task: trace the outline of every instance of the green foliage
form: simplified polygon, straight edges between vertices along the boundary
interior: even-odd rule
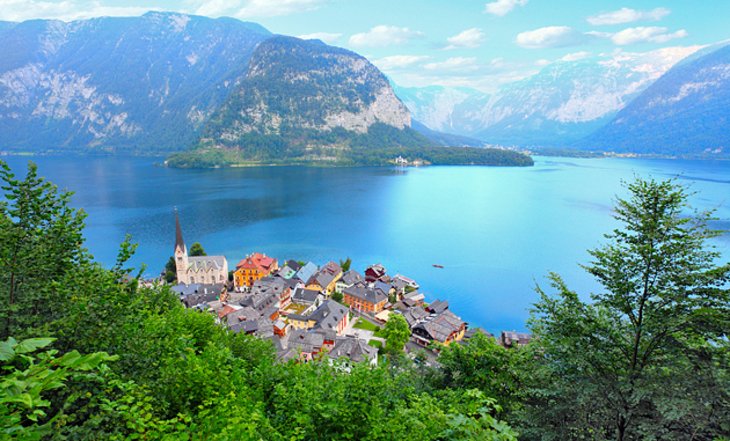
[[[386,342],[386,352],[394,356],[397,355],[402,354],[405,344],[409,341],[411,333],[406,319],[401,314],[391,314],[383,330],[384,335]]]
[[[693,436],[709,439],[727,432],[729,387],[727,372],[728,349],[726,333],[730,326],[730,314],[727,284],[730,276],[730,265],[714,266],[719,256],[705,241],[718,233],[707,228],[708,212],[686,216],[688,193],[672,181],[637,180],[627,185],[630,197],[618,200],[614,215],[622,226],[606,236],[608,243],[590,252],[594,259],[585,269],[599,280],[603,290],[592,295],[592,303],[585,303],[556,275],[550,276],[557,295],[551,296],[539,289],[541,300],[536,305],[531,324],[541,356],[531,370],[535,373],[527,409],[528,432],[552,439],[645,439],[655,436],[662,439],[688,439]],[[697,387],[708,394],[698,401]],[[711,391],[702,385],[717,385]]]
[[[175,283],[176,279],[176,264],[174,256],[170,256],[165,266],[164,273],[163,271],[165,281],[169,284]]]
[[[442,367],[438,381],[441,386],[455,389],[464,388],[481,390],[485,395],[494,398],[503,409],[510,411],[519,407],[521,400],[521,382],[524,353],[521,349],[507,349],[497,344],[496,340],[481,333],[477,333],[464,344],[454,344],[444,347],[439,357],[439,362]]]
[[[331,296],[332,299],[341,304],[344,298],[343,293],[335,291],[337,292],[333,292]]]
[[[352,262],[352,258],[348,257],[344,260],[340,260],[339,264],[342,269],[343,272],[346,272],[350,270]]]
[[[34,354],[38,350],[48,347],[55,339],[49,338],[40,338],[26,339],[19,342],[11,337],[0,343],[0,370],[2,374],[0,381],[0,440],[20,439],[25,440],[40,439],[51,434],[57,421],[64,416],[57,403],[52,403],[49,398],[55,390],[65,388],[68,381],[76,381],[93,375],[100,367],[102,363],[117,359],[105,353],[97,353],[82,355],[75,351],[68,352],[60,357],[55,349],[38,354]],[[77,397],[64,397],[64,406],[68,406]]]
[[[189,252],[189,256],[206,256],[207,254],[202,246],[199,242],[194,242],[190,248]]]
[[[0,201],[0,338],[6,338],[12,335],[30,335],[46,322],[60,317],[62,303],[53,292],[54,283],[63,279],[65,275],[88,259],[83,244],[82,230],[84,226],[85,212],[69,207],[70,193],[60,191],[51,183],[38,176],[36,165],[30,161],[25,179],[16,178],[5,163],[0,160],[0,172],[4,201]]]

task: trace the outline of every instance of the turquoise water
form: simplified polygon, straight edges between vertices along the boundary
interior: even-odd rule
[[[636,176],[675,177],[698,193],[692,200],[698,209],[717,209],[717,227],[730,229],[730,162],[672,160],[536,158],[535,168],[431,167],[417,169],[269,167],[216,170],[174,170],[154,166],[150,158],[71,158],[37,157],[40,173],[62,187],[77,192],[72,202],[88,211],[87,246],[100,262],[111,266],[126,232],[139,244],[135,264],[147,263],[149,276],[159,272],[172,252],[174,241],[173,207],[178,207],[186,243],[200,241],[209,254],[225,254],[231,267],[246,254],[257,250],[281,259],[312,260],[319,264],[349,256],[358,271],[370,263],[382,262],[392,274],[399,272],[416,279],[429,299],[448,299],[452,310],[470,322],[491,330],[524,329],[530,305],[536,300],[535,283],[545,284],[544,275],[554,270],[585,298],[596,285],[577,265],[588,261],[587,249],[601,244],[603,234],[616,226],[611,214],[614,195],[622,193],[621,181]],[[730,257],[730,235],[715,240],[726,259]],[[27,158],[5,157],[13,169],[22,172]]]

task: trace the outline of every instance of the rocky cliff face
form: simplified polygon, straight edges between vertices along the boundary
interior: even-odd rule
[[[306,143],[316,138],[319,143],[346,144],[347,133],[366,136],[373,125],[380,124],[399,130],[409,130],[411,123],[409,111],[396,96],[383,74],[364,58],[350,51],[325,45],[319,41],[305,41],[294,38],[278,36],[261,43],[251,58],[247,74],[221,108],[212,118],[204,133],[205,138],[213,143],[228,146],[244,146],[252,141],[266,136],[285,137],[287,143]],[[335,132],[339,134],[328,141],[322,140]]]
[[[730,157],[730,45],[709,48],[685,60],[670,70],[615,116],[609,124],[578,144],[582,147],[619,152],[676,155],[700,155],[712,157]]]
[[[0,28],[0,126],[0,149],[18,148],[27,150],[104,148],[142,152],[151,150],[164,151],[188,148],[197,137],[199,128],[227,97],[236,80],[244,74],[254,47],[272,35],[261,26],[230,19],[217,19],[166,13],[149,13],[141,17],[127,18],[101,18],[67,23],[58,21],[36,20],[19,23],[1,23]]]

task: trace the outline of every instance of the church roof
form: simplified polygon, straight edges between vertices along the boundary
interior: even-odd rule
[[[175,250],[179,248],[184,250],[185,248],[186,250],[183,238],[177,208],[175,211],[176,234]]]
[[[188,258],[189,265],[186,272],[194,272],[192,273],[205,272],[215,270],[223,270],[226,266],[226,260],[225,256],[192,256]]]

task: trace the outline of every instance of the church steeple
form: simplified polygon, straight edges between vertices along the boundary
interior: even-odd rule
[[[175,207],[175,214],[176,232],[175,253],[177,254],[179,250],[186,255],[187,253],[186,247],[183,238],[177,209]]]

